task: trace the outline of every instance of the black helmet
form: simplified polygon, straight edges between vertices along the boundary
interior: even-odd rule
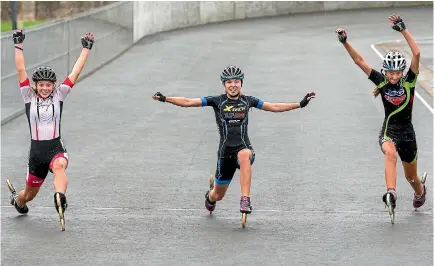
[[[34,82],[43,81],[47,81],[56,82],[57,80],[55,72],[49,67],[38,67],[34,72],[32,76],[32,78]]]
[[[222,82],[224,82],[227,80],[236,79],[240,79],[242,82],[244,78],[244,74],[243,71],[239,68],[235,66],[231,65],[222,70],[220,77]]]

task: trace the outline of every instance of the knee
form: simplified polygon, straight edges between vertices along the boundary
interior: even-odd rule
[[[55,160],[52,167],[53,172],[64,172],[67,166],[67,162],[66,159],[62,158],[59,158]]]
[[[242,150],[244,151],[239,152],[238,157],[238,161],[240,162],[240,166],[242,164],[250,164],[250,160],[251,152],[247,150]]]
[[[398,154],[396,150],[394,149],[389,149],[385,150],[385,155],[387,160],[390,160],[396,162],[398,157]]]

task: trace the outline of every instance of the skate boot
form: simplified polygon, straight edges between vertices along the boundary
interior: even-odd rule
[[[67,208],[67,203],[66,198],[64,194],[60,192],[56,192],[54,195],[54,201],[56,209],[59,215],[60,223],[62,231],[66,230],[65,229],[65,223],[64,214]]]
[[[395,213],[394,212],[396,205],[397,195],[395,190],[391,189],[386,193],[384,194],[382,199],[386,206],[384,207],[388,208],[388,212],[390,217],[391,224],[394,224]]]
[[[18,197],[18,193],[17,195],[16,191],[13,186],[9,180],[6,180],[7,182],[8,187],[12,195],[10,197],[10,202],[20,214],[24,214],[28,213],[29,210],[26,204],[19,206],[16,200]]]
[[[211,215],[213,211],[214,211],[216,206],[216,202],[213,202],[209,200],[209,195],[210,191],[207,191],[205,197],[205,205],[206,209],[210,212]]]
[[[13,205],[17,211],[21,214],[27,214],[29,210],[26,204],[25,204],[21,206],[19,206],[16,200],[17,197],[18,199],[18,195],[16,194],[10,196],[11,201],[11,205]]]
[[[209,179],[210,186],[208,191],[206,192],[205,197],[205,205],[206,209],[210,212],[211,215],[213,211],[214,211],[216,206],[216,202],[214,202],[210,201],[209,196],[210,190],[211,192],[214,187],[214,183],[212,175],[211,175]]]
[[[427,173],[425,171],[421,178],[421,182],[423,187],[423,192],[422,196],[417,196],[415,193],[414,196],[413,205],[416,210],[422,206],[423,206],[426,200],[426,192],[427,190],[425,185]]]
[[[242,196],[240,202],[240,211],[241,213],[245,213],[250,214],[252,212],[252,208],[250,200],[250,197],[244,196]]]
[[[240,211],[242,214],[242,227],[245,228],[246,226],[247,218],[247,214],[249,214],[252,212],[252,208],[250,200],[250,197],[244,196],[242,196],[240,202]]]

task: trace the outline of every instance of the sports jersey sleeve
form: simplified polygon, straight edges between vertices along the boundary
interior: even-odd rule
[[[369,80],[371,80],[374,84],[378,86],[385,81],[385,77],[379,72],[374,69],[372,69],[370,74],[369,76]]]
[[[30,82],[28,78],[24,81],[19,83],[20,87],[21,95],[25,103],[27,103],[31,102],[31,98],[35,95],[35,93],[33,89],[30,85]]]
[[[74,85],[69,78],[68,76],[56,90],[57,97],[58,97],[60,101],[63,101],[70,92],[71,89]]]
[[[200,98],[202,102],[202,107],[209,106],[213,107],[217,107],[220,100],[220,97],[218,96],[205,96],[207,97],[202,97]]]
[[[246,96],[246,98],[250,107],[253,107],[258,109],[262,109],[264,102],[261,100],[255,97],[251,96]]]
[[[415,87],[418,75],[419,74],[414,73],[411,69],[412,68],[410,68],[407,73],[404,79],[407,84],[408,82],[411,87]]]

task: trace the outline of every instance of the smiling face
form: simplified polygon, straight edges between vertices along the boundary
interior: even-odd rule
[[[397,84],[401,78],[403,74],[403,71],[385,71],[386,76],[388,80],[391,84]]]
[[[54,88],[54,83],[50,81],[38,81],[36,84],[36,88],[37,92],[41,97],[45,98],[47,97],[53,92]]]
[[[240,79],[232,79],[230,80],[226,80],[224,83],[225,90],[228,96],[233,98],[238,96],[239,95],[241,90],[242,82]]]

